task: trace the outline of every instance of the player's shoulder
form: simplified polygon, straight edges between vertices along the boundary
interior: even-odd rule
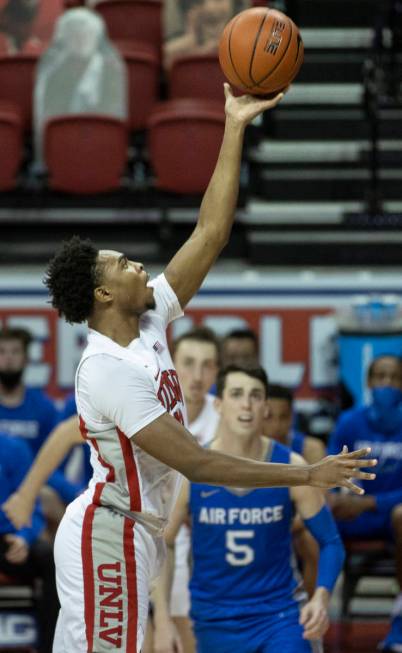
[[[338,418],[336,427],[338,431],[341,430],[352,428],[356,425],[360,425],[361,423],[366,421],[367,410],[367,406],[361,406],[357,407],[354,407],[342,412]]]
[[[169,283],[164,273],[162,273],[149,282],[149,287],[153,288],[154,293],[155,307],[146,311],[141,318],[140,325],[142,329],[146,328],[153,320],[161,321],[164,327],[173,320],[183,315],[183,311],[178,299],[173,289]]]
[[[283,462],[288,463],[293,453],[290,447],[279,442],[273,439],[267,439],[268,443],[266,459],[267,462]]]
[[[35,404],[36,406],[40,406],[44,408],[49,408],[54,409],[55,407],[54,403],[51,398],[47,395],[43,389],[35,387],[27,386],[25,388],[25,403]]]

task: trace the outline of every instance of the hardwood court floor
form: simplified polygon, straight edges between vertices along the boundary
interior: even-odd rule
[[[366,621],[364,622],[357,622],[332,624],[325,640],[325,653],[377,653],[377,645],[384,637],[388,629],[388,622],[375,622],[371,623]]]

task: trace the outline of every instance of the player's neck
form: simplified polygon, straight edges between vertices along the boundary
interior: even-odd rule
[[[196,420],[202,411],[205,403],[205,397],[200,401],[193,401],[185,396],[185,401],[188,418],[188,423],[191,424]]]
[[[254,434],[244,437],[234,436],[234,434],[224,429],[220,428],[211,448],[218,450],[230,455],[260,460],[264,459],[265,441],[266,439],[260,435]]]
[[[124,347],[128,346],[132,340],[139,337],[140,333],[139,326],[139,316],[123,316],[120,314],[105,314],[94,315],[88,322],[88,326],[105,336],[108,337],[121,346]]]
[[[25,392],[25,387],[23,383],[22,383],[17,386],[11,390],[6,389],[1,383],[0,386],[0,401],[3,406],[12,407],[19,406],[22,402],[24,398]]]

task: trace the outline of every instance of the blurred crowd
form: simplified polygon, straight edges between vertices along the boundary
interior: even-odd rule
[[[382,355],[372,361],[368,371],[367,384],[371,391],[371,402],[364,406],[355,406],[339,414],[334,431],[325,439],[319,439],[299,430],[300,419],[294,402],[292,389],[276,383],[269,384],[266,416],[262,435],[282,443],[303,457],[307,463],[314,464],[328,453],[336,453],[346,446],[350,450],[370,445],[374,456],[378,458],[377,480],[363,484],[366,493],[361,496],[336,491],[329,494],[328,500],[343,538],[347,541],[351,539],[385,539],[395,546],[396,578],[402,586],[402,360],[395,355]],[[12,578],[21,578],[31,583],[41,579],[41,590],[37,594],[37,620],[40,637],[40,653],[50,653],[58,606],[55,585],[52,546],[55,531],[66,506],[86,487],[91,477],[88,444],[75,446],[59,469],[51,475],[35,506],[31,526],[17,531],[4,513],[0,511],[0,571]],[[9,328],[0,331],[0,444],[1,453],[0,480],[1,505],[17,490],[41,447],[61,424],[72,424],[78,429],[74,396],[69,394],[61,410],[41,389],[26,387],[23,373],[28,363],[31,336],[26,330]],[[216,381],[219,370],[231,366],[255,368],[259,363],[258,335],[248,329],[235,330],[220,338],[210,329],[202,326],[181,334],[172,344],[173,358],[181,384],[188,414],[189,429],[203,446],[209,446],[219,432],[220,415],[216,407]],[[185,652],[194,650],[189,613],[190,599],[188,585],[190,577],[189,548],[190,533],[184,525],[177,536],[175,576],[172,589],[171,612],[181,635]],[[314,588],[317,570],[317,544],[296,514],[291,532],[307,591],[311,594]],[[152,651],[152,641],[149,637],[146,650]],[[400,626],[398,609],[393,618]]]

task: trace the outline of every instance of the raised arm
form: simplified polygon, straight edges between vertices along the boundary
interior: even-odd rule
[[[216,166],[202,201],[196,226],[190,237],[171,260],[164,273],[183,309],[197,291],[209,270],[228,241],[235,215],[238,194],[241,158],[245,128],[248,123],[265,110],[275,107],[284,95],[280,94],[271,100],[263,100],[247,95],[234,98],[228,84],[225,85],[226,102],[225,106],[226,118],[223,140]]]
[[[347,487],[360,494],[362,489],[353,484],[350,478],[361,479],[372,479],[376,475],[360,471],[360,467],[370,467],[376,464],[376,460],[360,460],[371,451],[367,449],[327,457],[315,464],[303,466],[294,464],[263,463],[222,453],[200,447],[190,433],[169,414],[165,413],[137,432],[134,438],[135,443],[145,451],[162,462],[180,472],[192,482],[205,483],[221,486],[248,487],[262,487],[310,485],[324,488],[339,486]]]
[[[20,528],[30,522],[36,499],[50,475],[56,470],[62,461],[74,446],[83,442],[79,427],[78,416],[73,416],[58,425],[49,436],[39,451],[28,473],[16,492],[9,497],[2,507],[10,520],[16,528]]]

